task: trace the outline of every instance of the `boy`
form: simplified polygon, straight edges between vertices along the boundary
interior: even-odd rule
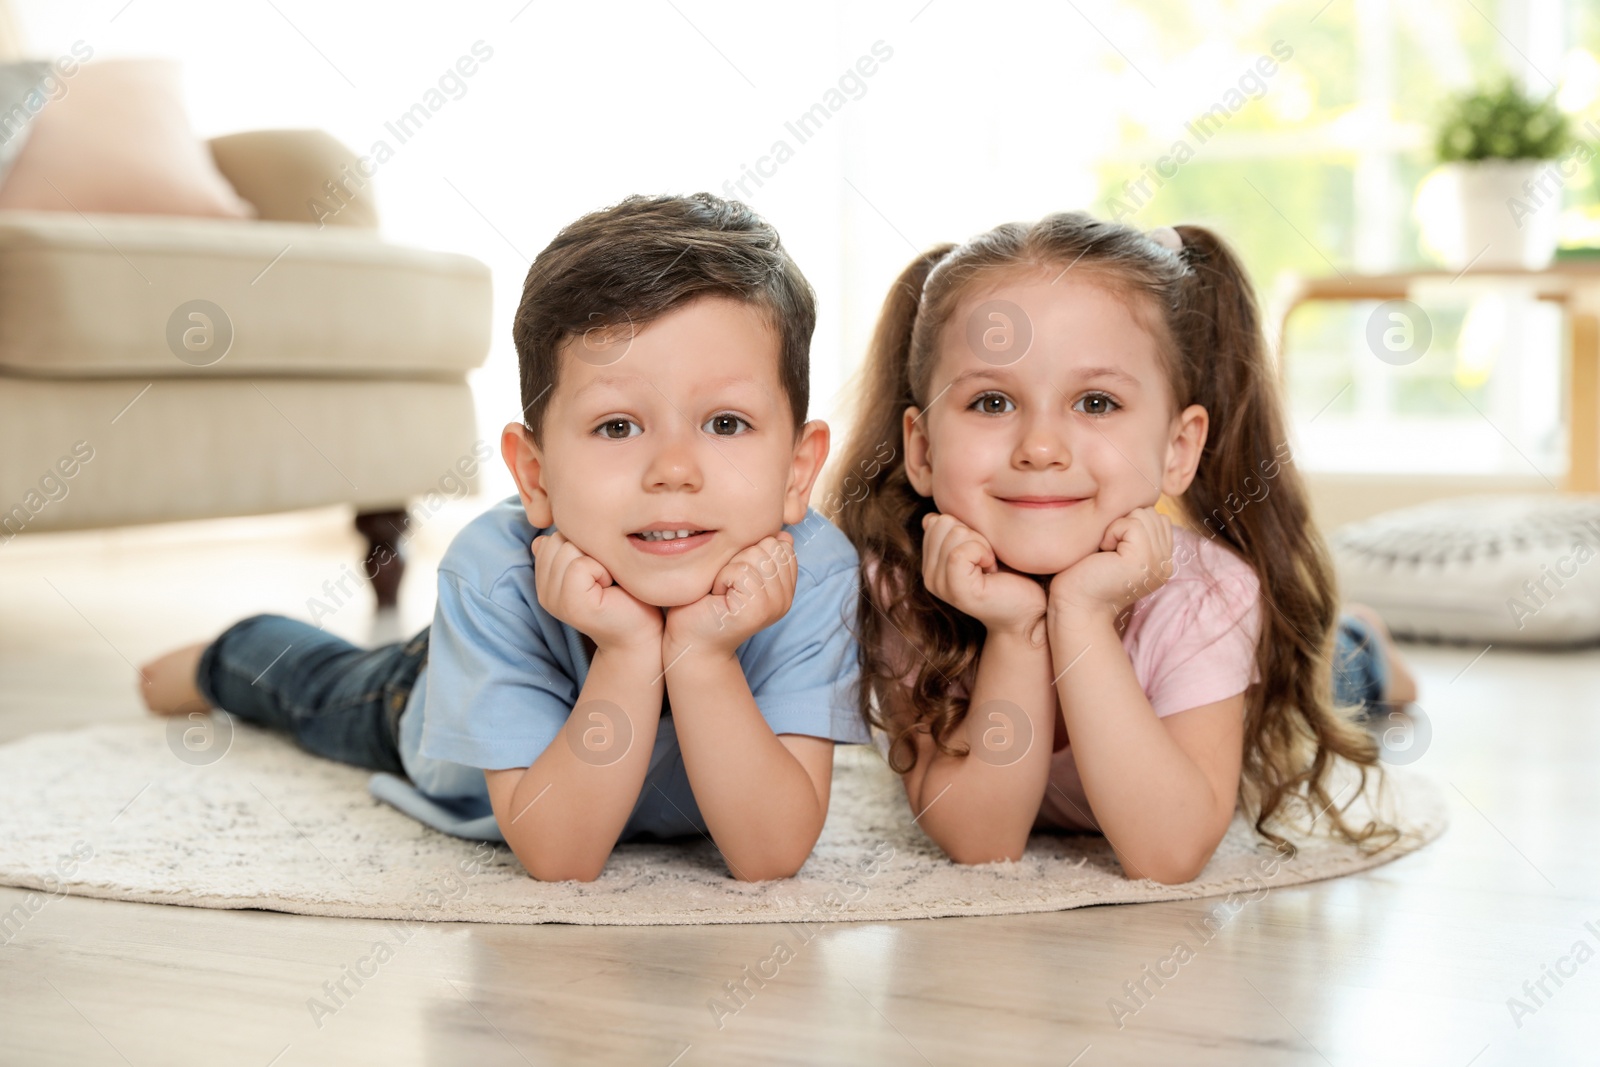
[[[507,842],[531,875],[542,880],[597,878],[616,841],[709,834],[739,880],[792,876],[808,857],[827,815],[834,741],[868,741],[854,709],[856,554],[842,534],[807,505],[829,447],[825,423],[805,420],[815,296],[769,225],[740,203],[700,195],[630,199],[568,225],[530,267],[514,325],[525,421],[504,428],[501,451],[519,491],[464,527],[442,558],[434,624],[411,641],[365,652],[306,624],[274,615],[244,619],[209,644],[181,649],[144,667],[146,705],[166,715],[205,703],[292,733],[309,751],[382,771],[370,784],[375,795],[446,833]]]

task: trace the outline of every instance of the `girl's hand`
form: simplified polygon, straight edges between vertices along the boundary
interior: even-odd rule
[[[930,593],[959,610],[981,621],[989,632],[1007,632],[1023,636],[1046,611],[1046,594],[1037,582],[1023,575],[1001,571],[988,539],[947,514],[931,513],[923,517],[923,580]]]
[[[557,531],[534,538],[531,548],[535,563],[535,586],[540,605],[554,617],[591,637],[598,649],[660,655],[663,621],[661,609],[644,604],[616,584],[605,567]]]
[[[793,537],[788,531],[780,531],[737,553],[718,573],[708,594],[694,603],[667,609],[662,655],[667,666],[691,648],[703,653],[731,655],[746,639],[782,618],[791,606],[796,587],[798,569]]]
[[[1073,623],[1100,615],[1113,620],[1122,609],[1161,587],[1172,574],[1173,538],[1171,520],[1151,507],[1141,507],[1110,523],[1098,550],[1054,577],[1050,585],[1048,611],[1052,624],[1059,622]]]

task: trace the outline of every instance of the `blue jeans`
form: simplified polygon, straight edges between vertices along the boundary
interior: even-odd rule
[[[399,720],[418,675],[427,660],[428,627],[411,639],[367,650],[309,624],[278,615],[264,614],[246,618],[224,630],[203,652],[196,673],[196,686],[208,702],[239,718],[290,735],[303,748],[321,757],[405,777],[398,748]]]
[[[1338,621],[1333,659],[1333,683],[1335,702],[1341,705],[1360,704],[1365,717],[1369,718],[1378,712],[1382,693],[1389,680],[1389,668],[1383,656],[1378,636],[1366,621],[1353,615],[1342,614]]]

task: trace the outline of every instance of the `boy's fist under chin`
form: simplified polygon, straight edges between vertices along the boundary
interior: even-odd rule
[[[1109,524],[1098,550],[1052,578],[1049,594],[1049,614],[1052,620],[1074,622],[1100,615],[1115,617],[1122,609],[1160,588],[1173,573],[1173,541],[1171,520],[1151,507],[1140,507]]]
[[[660,653],[663,626],[662,609],[642,603],[614,582],[606,568],[557,531],[534,538],[531,547],[535,565],[535,588],[540,605],[553,616],[590,637],[598,649]]]
[[[708,594],[693,603],[667,609],[662,653],[664,663],[669,665],[686,652],[731,655],[744,640],[782,618],[791,606],[796,586],[798,567],[791,534],[784,530],[738,552],[718,573]]]

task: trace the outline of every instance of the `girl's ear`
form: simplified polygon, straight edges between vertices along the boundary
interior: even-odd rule
[[[530,524],[538,529],[553,526],[553,517],[544,481],[544,462],[540,450],[534,442],[530,431],[520,423],[513,422],[506,425],[502,432],[501,449],[503,459],[517,485],[520,497]]]
[[[918,494],[925,497],[931,496],[931,448],[926,432],[926,424],[921,419],[922,411],[915,406],[908,406],[903,413],[902,428],[906,472],[909,481]]]
[[[1177,498],[1189,487],[1196,473],[1207,437],[1209,426],[1209,414],[1202,405],[1192,404],[1175,416],[1173,420],[1161,487],[1162,493],[1171,498]]]
[[[783,507],[783,524],[794,525],[804,520],[814,484],[825,463],[830,447],[830,429],[823,420],[812,420],[804,424],[795,446]]]

